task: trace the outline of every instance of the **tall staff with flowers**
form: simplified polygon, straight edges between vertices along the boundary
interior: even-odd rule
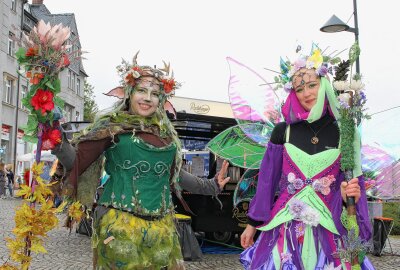
[[[333,84],[338,94],[340,106],[339,111],[341,118],[340,117],[341,157],[341,169],[344,173],[346,182],[353,179],[353,173],[356,168],[360,168],[360,149],[361,143],[356,128],[360,123],[363,118],[370,118],[365,112],[364,106],[366,102],[366,97],[363,91],[364,85],[361,81],[360,73],[352,75],[352,66],[360,54],[360,49],[357,42],[351,48],[349,52],[349,60],[341,62],[336,69],[336,73]],[[340,256],[351,262],[353,269],[361,269],[359,263],[359,256],[365,255],[365,245],[359,241],[359,227],[357,223],[356,210],[356,202],[354,197],[347,197],[346,203],[347,211],[347,217],[346,226],[349,234],[345,239],[346,245],[346,249],[339,252]],[[350,81],[347,80],[349,68],[350,70]]]
[[[20,263],[20,269],[28,269],[31,261],[31,253],[45,253],[46,251],[42,244],[43,238],[47,236],[47,232],[54,228],[59,223],[55,213],[61,211],[65,204],[56,209],[53,208],[53,201],[49,199],[52,193],[49,187],[40,176],[43,172],[44,164],[41,160],[41,150],[53,150],[62,140],[59,121],[63,104],[62,99],[57,96],[61,90],[60,81],[58,77],[59,73],[70,64],[70,56],[77,52],[69,52],[70,45],[64,45],[70,35],[70,29],[60,24],[53,26],[41,20],[28,35],[23,34],[22,47],[17,51],[16,56],[20,65],[31,84],[30,90],[22,102],[29,111],[28,122],[24,129],[25,133],[24,140],[37,144],[35,161],[32,167],[32,179],[28,185],[23,185],[17,195],[23,197],[29,204],[25,203],[16,211],[15,220],[16,226],[13,230],[16,239],[7,239],[11,259],[15,262]],[[19,269],[7,261],[0,269]]]

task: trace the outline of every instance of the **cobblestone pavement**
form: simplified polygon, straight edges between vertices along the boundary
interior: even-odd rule
[[[74,233],[69,234],[65,228],[59,227],[49,233],[49,237],[45,242],[45,247],[49,252],[46,254],[34,255],[30,270],[65,270],[70,269],[79,270],[92,269],[92,257],[90,244],[90,240],[88,237]],[[5,244],[5,238],[12,237],[11,231],[14,226],[13,215],[14,217],[14,208],[21,203],[21,199],[0,199],[0,266],[8,257],[8,251]],[[190,262],[186,262],[187,269],[232,270],[243,269],[238,260],[238,255],[212,255],[206,254],[202,261]],[[394,251],[397,255],[384,255],[381,257],[369,256],[377,270],[399,269],[400,261],[400,237],[391,237],[391,243]]]

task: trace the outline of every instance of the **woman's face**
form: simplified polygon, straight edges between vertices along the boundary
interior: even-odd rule
[[[160,90],[160,86],[158,80],[152,77],[142,77],[138,82],[133,91],[130,97],[130,113],[139,115],[144,117],[148,117],[154,114],[159,104],[161,91]]]
[[[309,69],[303,68],[295,73],[292,79],[292,84],[297,97],[299,101],[302,106],[306,111],[310,111],[317,102],[318,93],[320,86],[320,78],[316,73],[314,69]]]

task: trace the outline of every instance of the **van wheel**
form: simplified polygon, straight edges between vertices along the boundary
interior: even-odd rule
[[[205,236],[206,236],[206,238],[211,240],[226,244],[231,243],[234,237],[234,234],[231,232],[207,232]]]

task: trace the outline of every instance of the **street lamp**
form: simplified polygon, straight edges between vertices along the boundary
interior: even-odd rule
[[[354,33],[355,35],[355,40],[358,44],[359,42],[359,34],[358,21],[357,8],[357,4],[356,0],[353,0],[353,6],[354,24],[354,28],[352,28],[345,23],[336,16],[334,14],[325,24],[325,25],[320,28],[320,31],[328,33],[332,33],[345,31]],[[356,60],[356,71],[359,75],[360,73],[360,69],[359,56]]]

